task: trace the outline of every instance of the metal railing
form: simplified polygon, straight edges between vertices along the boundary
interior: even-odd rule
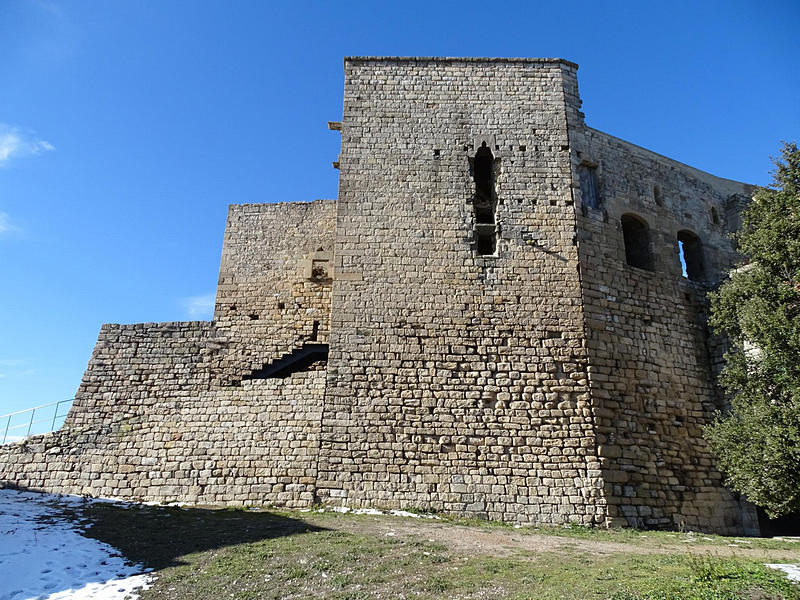
[[[19,441],[28,437],[33,434],[44,433],[56,430],[56,423],[66,418],[74,398],[42,405],[16,412],[0,415],[0,428],[5,419],[5,426],[0,445],[10,442]],[[25,429],[25,435],[14,435],[13,431]],[[49,428],[45,427],[34,429],[34,426],[49,423]],[[61,414],[64,409],[60,407],[67,405],[65,411]],[[40,418],[45,412],[48,417]],[[59,425],[63,424],[63,420]]]

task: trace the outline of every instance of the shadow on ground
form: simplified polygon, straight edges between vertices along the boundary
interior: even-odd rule
[[[147,506],[101,503],[87,503],[79,511],[86,520],[85,535],[109,544],[119,550],[127,559],[143,564],[157,570],[186,563],[179,559],[188,554],[280,537],[290,536],[325,530],[300,520],[267,511],[253,511],[245,509],[213,509]]]

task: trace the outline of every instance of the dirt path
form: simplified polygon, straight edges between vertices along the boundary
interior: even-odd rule
[[[738,544],[707,543],[701,534],[696,535],[697,541],[667,541],[649,536],[645,531],[638,540],[626,543],[534,533],[524,529],[483,529],[479,527],[457,525],[432,519],[403,517],[359,515],[341,519],[326,519],[318,524],[331,529],[375,535],[406,537],[417,537],[442,543],[453,551],[467,555],[486,554],[497,556],[509,556],[517,553],[560,552],[577,552],[600,556],[615,554],[653,554],[680,553],[726,557],[733,556],[762,560],[787,559],[800,562],[800,542],[794,550],[752,547],[748,540],[738,540]]]

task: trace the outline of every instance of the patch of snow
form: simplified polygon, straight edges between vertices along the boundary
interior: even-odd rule
[[[381,515],[385,514],[381,511],[377,509],[371,508],[365,508],[363,509],[358,509],[352,512],[356,513],[354,514],[375,515]]]
[[[800,564],[766,564],[765,566],[769,568],[775,569],[783,572],[787,574],[789,580],[796,583],[800,583]]]
[[[370,515],[377,516],[391,516],[417,518],[440,519],[438,515],[414,513],[402,510],[391,510],[386,512],[373,508],[360,508],[354,509],[344,506],[336,506],[329,509],[334,512],[344,514]],[[320,508],[315,512],[325,512],[325,508]]]
[[[4,600],[117,600],[138,598],[137,591],[150,587],[154,578],[142,565],[130,564],[110,545],[80,535],[81,527],[61,515],[59,507],[74,508],[85,501],[81,497],[58,496],[11,490],[0,490],[0,597]]]

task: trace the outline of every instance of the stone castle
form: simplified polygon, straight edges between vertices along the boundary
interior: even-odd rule
[[[524,523],[685,527],[730,534],[757,533],[754,508],[724,488],[701,431],[724,401],[714,384],[723,344],[707,331],[705,293],[738,259],[730,239],[751,186],[707,174],[584,125],[575,64],[561,59],[346,58],[343,118],[328,126],[341,132],[339,199],[299,203],[230,205],[213,321],[104,326],[63,429],[0,448],[0,482],[30,489],[154,501],[301,507],[317,502],[354,507],[415,508]]]

